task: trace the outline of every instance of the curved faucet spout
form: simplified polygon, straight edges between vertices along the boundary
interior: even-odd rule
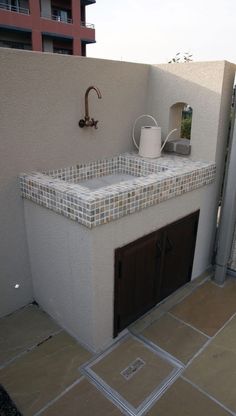
[[[91,86],[87,88],[85,95],[85,117],[79,121],[79,125],[81,128],[86,127],[95,127],[93,128],[97,129],[98,120],[93,119],[95,118],[90,118],[89,112],[88,99],[89,93],[91,90],[95,90],[99,99],[103,98],[102,97],[100,90],[96,87],[95,86]]]
[[[100,90],[96,87],[95,86],[91,86],[87,88],[85,95],[85,120],[89,120],[90,118],[89,114],[88,97],[89,93],[91,90],[95,90],[99,99],[103,98],[102,97]]]

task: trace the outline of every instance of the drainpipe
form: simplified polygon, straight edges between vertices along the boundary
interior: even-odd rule
[[[216,263],[214,280],[218,284],[223,285],[226,279],[227,267],[231,252],[233,238],[236,220],[236,129],[235,116],[236,118],[235,99],[234,102],[234,109],[232,117],[232,124],[229,148],[229,154],[226,166],[226,170],[223,193],[221,214],[219,227],[219,231],[217,239],[217,246]]]

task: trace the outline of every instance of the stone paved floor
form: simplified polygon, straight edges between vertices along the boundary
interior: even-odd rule
[[[116,416],[120,415],[177,416],[197,416],[201,415],[214,416],[236,415],[236,280],[229,278],[222,288],[214,284],[209,277],[205,276],[186,285],[129,327],[129,331],[121,339],[100,355],[93,355],[81,346],[35,305],[30,305],[0,320],[0,382],[24,416],[38,415],[47,416]]]

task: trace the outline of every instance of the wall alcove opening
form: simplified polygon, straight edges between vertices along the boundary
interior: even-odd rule
[[[182,102],[177,102],[170,107],[169,118],[169,131],[177,127],[177,131],[173,133],[172,137],[166,147],[165,150],[183,154],[187,155],[190,154],[191,145],[190,144],[191,140],[191,136],[193,113],[193,109],[188,103]]]

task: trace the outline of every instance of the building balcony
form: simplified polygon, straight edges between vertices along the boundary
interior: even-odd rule
[[[96,0],[81,0],[81,5],[85,6],[88,5],[96,3]]]
[[[46,19],[54,21],[64,23],[71,24],[73,23],[73,19],[68,17],[51,14],[48,15],[42,14],[41,13],[41,17],[44,19]],[[82,28],[91,29],[95,30],[95,26],[94,24],[85,22],[86,21],[81,21],[80,25],[81,25]]]
[[[72,24],[73,22],[72,18],[67,17],[67,16],[51,14],[46,15],[45,13],[42,13],[41,16],[44,19],[46,19],[54,21],[68,24]]]
[[[18,6],[13,6],[15,5],[8,4],[5,2],[0,2],[0,10],[4,10],[8,12],[10,11],[11,12],[23,14],[28,15],[30,14],[29,8],[26,8]]]
[[[88,22],[81,21],[81,27],[91,29],[95,29],[95,25],[91,23],[86,23]]]

